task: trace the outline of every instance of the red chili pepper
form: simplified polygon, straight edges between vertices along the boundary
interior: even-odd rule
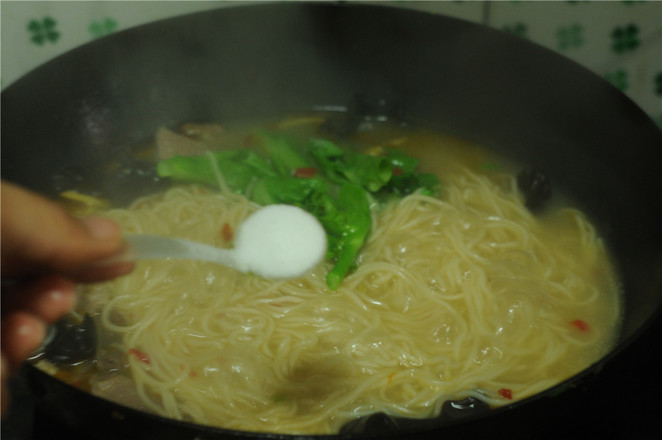
[[[135,356],[138,360],[145,363],[150,364],[150,360],[149,355],[139,350],[131,348],[132,349],[129,349],[128,353]]]
[[[223,228],[222,226],[221,234],[224,242],[227,243],[231,242],[233,238],[233,231],[231,225],[228,223],[224,223]]]
[[[580,319],[577,319],[573,321],[572,320],[571,324],[578,329],[582,331],[587,331],[589,328],[589,326],[587,322]]]
[[[317,172],[317,168],[313,167],[301,167],[295,169],[293,175],[293,177],[305,178],[311,178],[315,176]]]
[[[512,400],[512,390],[507,388],[503,388],[498,390],[499,395],[500,395],[506,399],[511,400]]]
[[[401,168],[397,167],[393,167],[392,170],[392,174],[397,176],[403,174],[404,171]]]

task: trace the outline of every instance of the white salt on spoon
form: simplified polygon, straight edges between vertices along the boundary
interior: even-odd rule
[[[327,241],[324,229],[315,217],[300,208],[289,205],[268,205],[255,212],[240,225],[234,241],[234,249],[222,249],[186,240],[152,235],[137,234],[124,237],[130,246],[129,258],[134,260],[167,258],[200,260],[228,266],[242,272],[248,272],[270,279],[287,279],[302,276],[318,264],[325,257]]]

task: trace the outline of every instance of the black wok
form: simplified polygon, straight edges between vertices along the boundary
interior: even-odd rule
[[[652,364],[660,358],[648,345],[660,335],[658,316],[662,301],[662,206],[658,201],[662,190],[662,133],[636,105],[605,81],[567,59],[515,37],[463,21],[400,9],[358,5],[287,3],[223,9],[176,18],[124,31],[74,50],[29,73],[2,93],[2,177],[50,196],[71,178],[95,191],[132,197],[151,187],[107,174],[104,165],[151,136],[157,127],[191,121],[217,121],[259,118],[314,109],[341,109],[356,93],[399,102],[407,119],[467,138],[523,163],[547,170],[557,189],[575,199],[595,221],[614,254],[625,294],[625,313],[619,346],[608,356],[580,374],[544,393],[467,421],[460,416],[420,422],[374,418],[363,424],[365,432],[345,436],[393,435],[405,438],[485,435],[508,438],[547,438],[572,433],[603,434],[625,426],[633,436],[660,403],[650,398],[661,390]],[[95,438],[275,438],[270,436],[213,429],[148,415],[94,397],[58,381],[28,366],[27,371],[39,406],[66,425]]]

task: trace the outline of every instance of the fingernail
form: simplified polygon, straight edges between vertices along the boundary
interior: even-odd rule
[[[49,299],[52,303],[58,305],[64,303],[69,310],[75,304],[76,295],[71,294],[70,292],[64,291],[60,289],[53,289],[48,292]]]
[[[18,336],[23,337],[34,337],[40,343],[45,338],[46,334],[46,328],[44,324],[39,321],[34,320],[18,327],[17,332]]]
[[[64,296],[63,292],[57,289],[54,289],[50,291],[49,290],[48,295],[52,301],[58,303],[63,301]]]
[[[119,227],[112,221],[104,218],[98,217],[90,217],[82,219],[84,223],[90,232],[95,238],[102,239],[112,238],[119,235]]]

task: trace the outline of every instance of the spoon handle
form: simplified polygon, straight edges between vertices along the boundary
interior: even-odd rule
[[[237,264],[234,252],[231,250],[221,249],[211,246],[183,239],[169,238],[161,236],[142,234],[132,234],[124,236],[125,240],[129,245],[133,259],[153,259],[168,258],[197,260],[211,262],[236,268]]]

